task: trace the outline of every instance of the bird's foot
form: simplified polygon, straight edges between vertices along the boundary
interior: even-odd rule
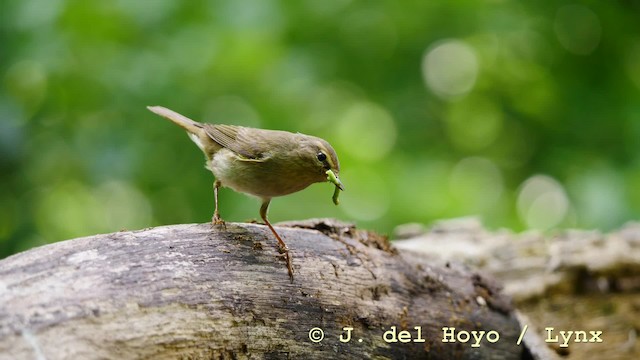
[[[289,251],[289,250],[285,245],[284,247],[280,246],[279,245],[279,250],[280,254],[276,255],[279,257],[283,257],[285,259],[287,266],[288,273],[291,281],[292,283],[294,278],[293,273],[293,268],[291,258]]]
[[[288,273],[290,278],[290,282],[293,283],[294,277],[293,273],[293,269],[291,259],[289,256],[287,256],[286,261],[287,261],[287,265]]]
[[[212,224],[216,226],[220,226],[224,228],[225,231],[226,229],[226,222],[216,213],[215,212],[212,218]]]
[[[289,249],[286,244],[282,245],[279,244],[278,249],[281,255],[282,254],[288,254],[289,250]]]

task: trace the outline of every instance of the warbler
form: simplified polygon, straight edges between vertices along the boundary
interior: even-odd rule
[[[213,184],[215,207],[212,219],[213,224],[225,224],[219,214],[218,197],[219,187],[227,187],[239,192],[248,194],[261,199],[260,216],[275,236],[286,260],[289,277],[293,282],[293,269],[288,247],[269,222],[267,212],[272,198],[290,194],[304,189],[314,183],[330,181],[335,186],[333,201],[337,206],[339,192],[345,188],[339,178],[340,168],[338,157],[332,146],[326,141],[318,137],[285,131],[261,129],[231,125],[199,123],[169,109],[159,106],[146,107],[154,113],[170,120],[185,130],[190,138],[205,154],[206,166],[214,175],[215,179]]]

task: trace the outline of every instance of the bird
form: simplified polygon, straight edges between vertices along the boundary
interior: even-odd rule
[[[344,187],[339,177],[340,167],[338,156],[332,146],[324,139],[309,135],[279,130],[270,130],[233,125],[200,123],[163,106],[147,106],[148,110],[175,123],[186,131],[189,137],[204,153],[206,162],[205,167],[213,173],[215,179],[213,183],[215,207],[211,222],[216,225],[224,225],[224,220],[220,217],[218,197],[219,188],[224,187],[259,198],[261,200],[260,213],[261,218],[274,235],[285,258],[289,277],[292,282],[294,278],[291,258],[288,247],[268,220],[268,209],[272,198],[287,195],[304,189],[313,183],[330,182],[335,186],[333,201],[338,206],[338,194]]]

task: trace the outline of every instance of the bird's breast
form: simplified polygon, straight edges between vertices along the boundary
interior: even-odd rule
[[[223,185],[236,191],[253,195],[262,198],[282,196],[302,190],[315,182],[323,181],[322,177],[315,173],[310,174],[305,170],[277,159],[268,157],[260,160],[243,159],[230,150],[223,148],[215,153],[208,163],[208,167]]]

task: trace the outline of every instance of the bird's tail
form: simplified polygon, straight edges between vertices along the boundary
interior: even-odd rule
[[[202,124],[188,118],[174,111],[164,107],[160,106],[148,106],[147,108],[152,112],[173,122],[181,127],[191,134],[199,134],[201,129],[204,128]]]

